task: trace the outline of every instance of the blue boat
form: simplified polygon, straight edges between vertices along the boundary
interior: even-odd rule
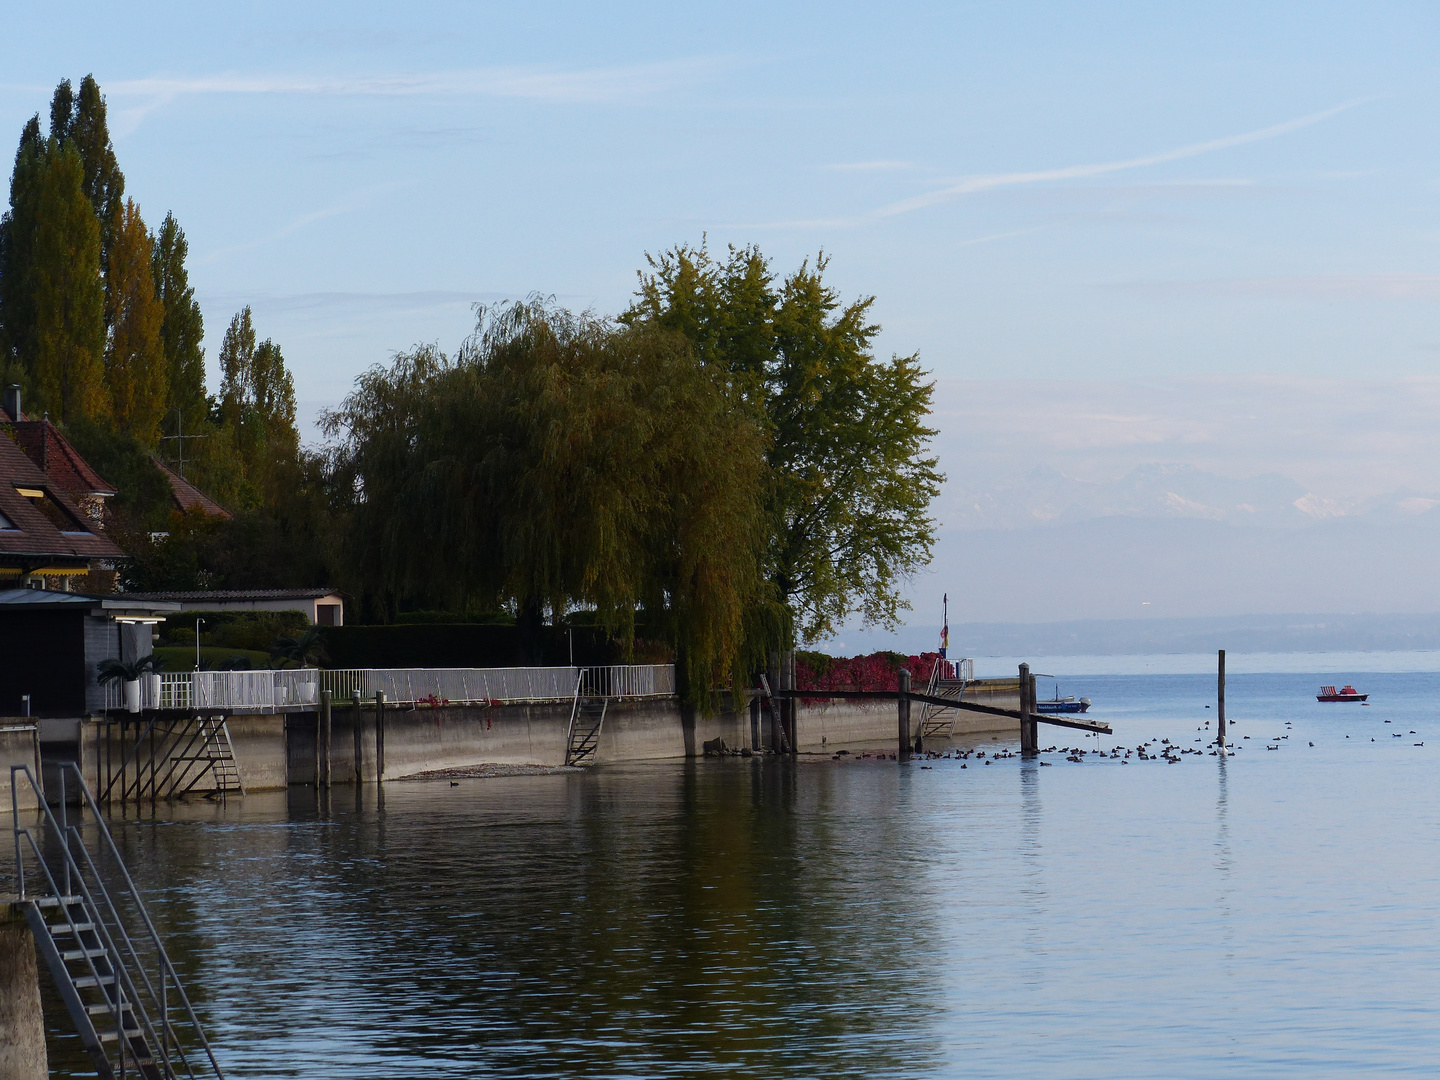
[[[1090,699],[1069,697],[1059,698],[1057,687],[1055,699],[1037,700],[1034,707],[1038,713],[1085,713],[1091,704]]]

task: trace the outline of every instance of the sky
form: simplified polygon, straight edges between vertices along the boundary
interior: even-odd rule
[[[759,244],[782,272],[823,251],[843,296],[874,295],[883,352],[918,353],[937,379],[936,446],[947,475],[939,559],[915,595],[959,573],[972,520],[953,510],[976,493],[1012,491],[1038,468],[1097,483],[1155,463],[1188,465],[1234,480],[1279,473],[1328,506],[1360,506],[1395,491],[1440,492],[1431,403],[1440,403],[1440,202],[1437,197],[1440,7],[1381,3],[1001,3],[776,4],[338,4],[14,5],[0,46],[0,130],[17,134],[61,78],[94,73],[106,95],[126,187],[153,226],[172,210],[188,235],[211,361],[228,318],[245,303],[291,363],[305,420],[341,400],[358,372],[422,341],[454,349],[473,323],[472,304],[540,293],[605,313],[624,308],[646,254],[678,243]],[[1239,592],[1209,602],[1241,609],[1252,601]]]

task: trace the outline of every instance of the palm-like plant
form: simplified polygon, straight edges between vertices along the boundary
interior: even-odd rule
[[[131,682],[137,680],[146,673],[158,671],[162,665],[161,661],[152,654],[131,662],[110,658],[100,661],[97,667],[98,681],[103,684],[113,681]]]
[[[305,667],[325,661],[326,655],[320,629],[315,626],[311,626],[298,636],[280,636],[275,639],[270,648],[271,664],[278,660],[281,666],[292,662],[299,667]]]

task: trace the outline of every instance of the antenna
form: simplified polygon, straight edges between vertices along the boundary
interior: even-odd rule
[[[187,435],[183,433],[183,411],[177,409],[177,431],[175,435],[161,437],[161,442],[173,440],[177,441],[177,461],[175,462],[176,472],[184,479],[184,460],[183,451],[185,439],[199,439],[208,438],[208,435],[193,434]]]

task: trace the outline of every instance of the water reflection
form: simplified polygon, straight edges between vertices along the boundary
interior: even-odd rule
[[[329,804],[307,788],[218,807],[195,804],[117,827],[213,1036],[236,1076],[681,1075],[896,1075],[927,1066],[936,1051],[926,1032],[936,1011],[937,962],[929,958],[927,898],[907,871],[913,822],[901,769],[886,768],[886,799],[838,771],[799,777],[804,765],[736,762],[465,783],[397,785],[382,793],[334,791]],[[58,1075],[84,1075],[84,1063],[66,1059]]]

